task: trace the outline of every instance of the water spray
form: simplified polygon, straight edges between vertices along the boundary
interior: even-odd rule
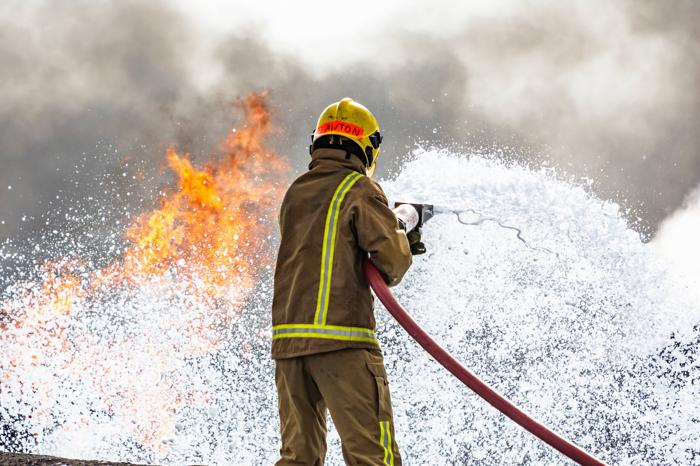
[[[523,236],[522,228],[507,224],[497,217],[486,216],[473,209],[454,209],[449,207],[426,204],[405,203],[397,202],[395,205],[394,211],[402,228],[409,233],[414,228],[421,228],[423,224],[435,215],[442,214],[454,214],[460,224],[467,226],[477,226],[487,222],[492,222],[497,224],[501,228],[515,231],[517,239],[530,249],[542,251],[558,256],[557,253],[547,248],[536,246],[532,246]],[[462,218],[469,213],[477,217],[476,219],[469,221]]]
[[[605,463],[588,453],[543,424],[517,406],[474,374],[437,343],[410,315],[396,299],[387,286],[378,270],[369,259],[365,259],[363,266],[365,274],[374,292],[386,308],[404,329],[438,362],[475,393],[526,430],[577,463],[584,466],[605,466]],[[504,228],[516,230],[518,239],[529,247],[534,248],[525,241],[519,228],[503,224],[500,220],[492,217],[484,217],[472,210],[458,211],[426,204],[397,203],[394,212],[399,220],[400,225],[408,232],[421,227],[436,214],[456,213],[459,222],[466,225],[477,225],[487,221],[494,221]],[[473,222],[461,221],[460,214],[471,212],[481,217]]]

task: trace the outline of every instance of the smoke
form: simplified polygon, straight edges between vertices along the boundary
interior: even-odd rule
[[[110,215],[97,215],[98,223],[108,223],[142,204],[152,203],[167,175],[159,170],[168,144],[193,153],[194,158],[208,158],[237,117],[231,105],[239,95],[268,87],[280,132],[274,144],[301,171],[307,162],[308,135],[322,107],[347,94],[366,104],[378,115],[385,138],[380,176],[394,170],[415,144],[457,145],[477,151],[504,150],[508,156],[559,166],[572,175],[589,177],[597,194],[620,203],[641,232],[650,233],[700,180],[700,134],[695,128],[700,120],[700,3],[691,0],[675,2],[672,8],[660,2],[537,2],[525,8],[517,2],[490,15],[472,14],[469,6],[457,7],[442,24],[433,11],[409,8],[387,12],[386,26],[371,33],[369,39],[358,42],[356,53],[303,57],[278,50],[275,43],[253,28],[238,29],[225,36],[208,32],[182,11],[163,3],[126,1],[6,2],[0,12],[0,238],[28,239],[65,226],[65,207],[78,204],[91,213],[100,202],[86,198],[105,195],[113,207]],[[339,40],[329,26],[322,22],[318,26],[318,41]],[[143,173],[143,178],[134,182],[135,172]]]
[[[464,55],[473,85],[468,94],[486,121],[505,125],[511,131],[526,135],[530,141],[549,147],[549,156],[573,172],[593,178],[595,188],[602,196],[613,199],[643,218],[641,228],[653,227],[679,204],[687,192],[700,178],[700,138],[694,129],[700,117],[700,95],[696,84],[700,79],[699,29],[700,5],[696,2],[681,2],[670,9],[657,2],[632,2],[622,9],[619,4],[587,3],[574,6],[564,3],[550,4],[505,21],[500,18],[485,20],[464,34]]]
[[[187,135],[180,128],[180,111],[188,98],[194,99],[188,62],[179,52],[193,47],[182,17],[160,7],[128,2],[99,3],[91,2],[53,2],[18,11],[5,7],[0,30],[0,81],[3,90],[0,108],[0,156],[3,169],[0,173],[0,221],[0,238],[21,234],[28,236],[40,229],[49,230],[56,227],[49,218],[55,211],[80,202],[89,194],[99,195],[95,178],[102,178],[97,185],[107,183],[112,194],[123,194],[130,188],[138,192],[140,187],[128,176],[121,182],[122,167],[128,166],[127,158],[142,159],[161,155],[168,144],[177,142]]]

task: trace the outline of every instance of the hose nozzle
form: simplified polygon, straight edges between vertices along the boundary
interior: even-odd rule
[[[412,231],[417,228],[421,228],[429,219],[433,217],[434,211],[433,205],[412,203],[396,202],[393,211],[397,217],[401,226],[407,233]]]

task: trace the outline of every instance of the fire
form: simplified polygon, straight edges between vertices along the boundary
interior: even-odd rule
[[[223,297],[226,291],[247,289],[253,285],[256,271],[263,258],[256,257],[250,252],[265,250],[264,244],[271,231],[262,220],[273,215],[282,193],[279,181],[285,178],[288,167],[285,161],[264,145],[264,139],[273,129],[263,98],[265,94],[254,94],[245,99],[246,118],[242,128],[235,128],[221,146],[222,160],[208,163],[203,169],[193,167],[188,154],[181,155],[171,148],[166,153],[167,164],[178,176],[178,188],[163,199],[161,208],[141,216],[127,229],[127,237],[132,245],[126,252],[122,263],[104,272],[112,284],[127,281],[140,281],[186,264],[186,269],[180,270],[188,276],[187,283],[193,284],[195,277],[202,281],[198,289],[210,298]],[[228,295],[231,304],[236,304],[239,297]]]
[[[162,194],[160,207],[139,216],[125,231],[129,244],[122,257],[100,270],[78,273],[84,265],[77,260],[45,264],[44,283],[25,283],[12,303],[0,303],[0,315],[8,316],[0,324],[0,347],[3,351],[0,388],[40,401],[32,417],[39,420],[50,412],[53,404],[53,390],[58,381],[51,368],[81,379],[88,378],[104,408],[113,415],[133,418],[133,433],[143,445],[152,445],[173,430],[173,411],[192,400],[206,402],[207,390],[180,392],[170,389],[172,382],[159,376],[148,383],[138,383],[118,377],[131,362],[134,343],[126,339],[113,343],[108,350],[90,348],[90,342],[76,342],[64,336],[72,321],[74,309],[89,299],[109,294],[112,290],[148,286],[157,287],[159,282],[176,282],[178,290],[195,300],[190,309],[177,309],[176,331],[186,336],[187,346],[177,349],[194,355],[213,351],[220,339],[212,325],[218,320],[235,318],[263,268],[270,266],[272,258],[269,241],[273,234],[271,224],[283,193],[283,184],[288,175],[288,166],[285,160],[265,145],[265,139],[274,131],[263,93],[249,95],[238,103],[246,113],[243,123],[231,131],[219,148],[221,156],[198,169],[187,154],[168,149],[165,155],[168,167],[176,174],[177,184]],[[172,356],[156,347],[146,347],[143,351],[157,375],[172,372]]]

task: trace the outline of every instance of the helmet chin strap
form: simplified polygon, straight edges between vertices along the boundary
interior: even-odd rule
[[[376,163],[377,159],[376,154],[370,165],[365,167],[366,169],[366,175],[371,178],[374,174],[376,167]]]

